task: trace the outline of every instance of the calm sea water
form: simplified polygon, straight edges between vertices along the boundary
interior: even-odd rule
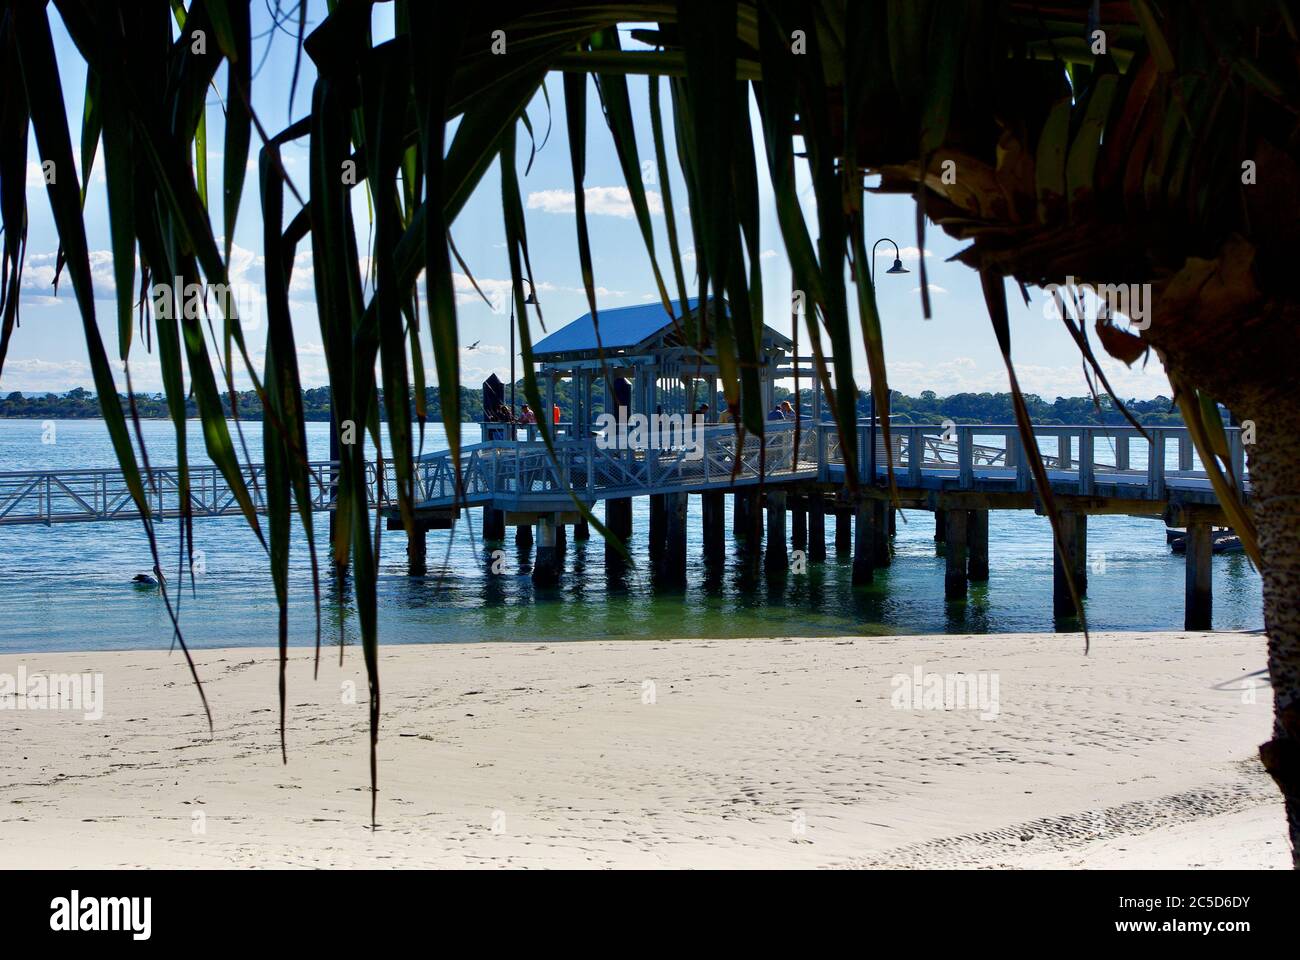
[[[1052,615],[1051,535],[1048,521],[1027,512],[993,512],[990,517],[990,582],[972,587],[966,603],[944,603],[942,554],[935,542],[932,514],[911,511],[899,517],[893,566],[877,571],[872,587],[852,589],[848,557],[835,558],[832,519],[827,520],[830,559],[780,583],[745,583],[737,576],[734,551],[723,574],[710,576],[701,558],[698,498],[691,502],[689,586],[683,594],[655,590],[646,569],[648,503],[643,497],[635,502],[633,552],[639,564],[620,584],[606,583],[601,540],[569,543],[561,586],[543,591],[532,586],[528,556],[506,540],[504,574],[492,574],[490,551],[472,536],[464,520],[454,531],[429,532],[429,576],[411,579],[405,572],[405,534],[383,532],[379,592],[381,643],[893,634],[919,632],[977,633],[1057,630]],[[169,645],[172,632],[159,591],[134,587],[131,578],[152,568],[147,539],[137,521],[52,526],[0,526],[0,651],[150,648]],[[1094,561],[1085,611],[1093,629],[1182,629],[1184,562],[1169,552],[1159,520],[1095,516],[1089,520],[1089,549]],[[196,544],[206,569],[193,596],[187,586],[179,600],[186,641],[198,647],[269,645],[276,641],[276,611],[266,558],[243,519],[196,519]],[[0,470],[112,467],[116,464],[102,421],[57,421],[52,443],[44,443],[41,421],[0,420]],[[1260,580],[1241,554],[1214,557],[1214,628],[1262,628]],[[303,536],[297,533],[293,558],[291,642],[314,643],[310,569]],[[174,463],[173,427],[167,422],[149,421],[142,425],[152,464]],[[325,637],[336,642],[339,632],[338,597],[328,582],[323,585]],[[177,524],[170,522],[158,526],[166,570],[177,569]],[[328,424],[308,424],[311,457],[328,458]],[[346,643],[355,641],[355,615],[345,592],[341,620]],[[254,460],[260,460],[261,424],[242,427]],[[429,428],[425,450],[445,448],[441,426]],[[190,423],[190,450],[202,450],[199,427]]]

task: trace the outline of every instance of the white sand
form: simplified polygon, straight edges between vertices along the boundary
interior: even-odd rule
[[[882,866],[1289,867],[1281,799],[1253,757],[1270,730],[1271,698],[1262,680],[1246,678],[1264,665],[1264,639],[1256,634],[1099,634],[1085,658],[1081,637],[1068,635],[393,646],[382,652],[379,831],[369,829],[365,686],[359,650],[327,650],[313,682],[310,651],[293,650],[289,673],[288,766],[279,757],[273,650],[206,650],[196,654],[217,725],[211,740],[182,656],[157,652],[0,655],[0,674],[93,671],[105,674],[106,710],[98,722],[71,711],[0,710],[0,867],[257,866],[524,866],[751,867]],[[998,714],[891,707],[891,677],[926,672],[984,672],[998,677]],[[356,682],[356,703],[342,703],[345,682]],[[1253,704],[1241,688],[1258,685]],[[655,703],[642,702],[651,680]]]

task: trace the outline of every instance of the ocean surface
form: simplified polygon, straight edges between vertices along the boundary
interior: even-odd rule
[[[472,535],[464,517],[455,530],[428,533],[428,576],[407,576],[404,533],[383,531],[378,605],[381,643],[426,643],[489,641],[553,642],[619,639],[1063,631],[1062,641],[1075,642],[1077,623],[1053,621],[1050,525],[1028,511],[990,513],[990,581],[971,587],[966,603],[945,603],[943,595],[944,560],[930,513],[909,510],[899,516],[894,562],[867,588],[851,587],[849,558],[834,555],[834,518],[826,518],[829,560],[778,582],[745,582],[738,576],[733,543],[725,571],[710,576],[701,557],[698,497],[690,505],[688,588],[683,592],[656,590],[647,570],[648,500],[635,500],[632,550],[639,566],[618,583],[606,582],[601,539],[570,541],[560,587],[541,591],[530,582],[529,553],[518,551],[508,528],[501,573],[492,573],[492,551]],[[170,623],[159,590],[133,586],[131,577],[152,568],[147,538],[136,520],[44,526],[0,526],[0,651],[167,648],[171,641]],[[195,520],[195,538],[204,569],[195,590],[173,591],[186,641],[196,647],[273,645],[276,641],[276,609],[266,556],[242,517]],[[1088,539],[1092,570],[1085,604],[1089,627],[1098,630],[1182,629],[1184,565],[1166,546],[1164,526],[1156,519],[1090,517]],[[52,434],[37,420],[0,420],[0,470],[114,467],[116,462],[102,421],[54,421]],[[1261,582],[1243,555],[1218,555],[1213,560],[1214,628],[1262,629]],[[292,560],[291,643],[315,642],[310,565],[302,532],[296,531]],[[323,582],[324,642],[356,642],[356,624],[351,595]],[[174,464],[174,430],[168,421],[145,421],[142,426],[152,465]],[[157,524],[165,570],[177,570],[177,523]],[[312,459],[328,459],[328,423],[307,424]],[[261,423],[242,427],[253,461],[261,461]],[[428,427],[425,450],[446,448],[442,427]],[[201,432],[189,424],[190,449],[202,450]],[[326,514],[316,514],[318,531],[327,531]],[[482,517],[476,509],[472,518],[475,535]]]

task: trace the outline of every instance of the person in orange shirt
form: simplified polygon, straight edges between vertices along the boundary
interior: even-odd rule
[[[558,426],[560,423],[561,414],[559,404],[555,404],[553,407],[553,423]]]

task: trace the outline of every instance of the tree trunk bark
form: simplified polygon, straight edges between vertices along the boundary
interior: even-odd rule
[[[1295,387],[1295,357],[1300,354],[1300,303],[1295,302],[1289,267],[1279,270],[1276,259],[1260,261],[1252,244],[1234,235],[1212,260],[1189,257],[1179,272],[1156,289],[1150,326],[1141,337],[1157,349],[1166,369],[1225,405],[1244,423],[1253,422],[1256,442],[1247,446],[1251,486],[1251,504],[1259,541],[1269,676],[1274,699],[1273,739],[1260,746],[1260,758],[1284,796],[1294,866],[1300,870],[1300,429],[1300,400]]]
[[[1300,869],[1300,430],[1300,401],[1293,395],[1284,398],[1278,390],[1262,402],[1238,409],[1243,420],[1254,420],[1257,433],[1256,443],[1248,448],[1252,499],[1262,561],[1264,617],[1268,641],[1268,668],[1274,700],[1274,721],[1272,739],[1260,747],[1260,758],[1284,795],[1294,866]]]

